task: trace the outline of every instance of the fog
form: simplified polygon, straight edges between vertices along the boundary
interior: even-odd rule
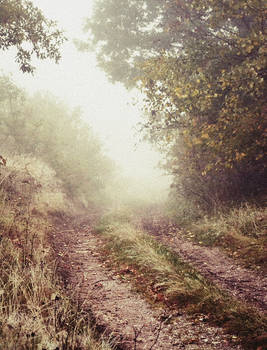
[[[63,29],[68,40],[62,47],[62,58],[58,65],[51,61],[33,61],[37,68],[34,75],[21,73],[14,58],[14,51],[2,52],[1,69],[6,73],[10,73],[16,84],[32,94],[40,90],[47,90],[68,104],[71,108],[80,107],[85,118],[102,141],[106,154],[112,158],[118,167],[120,173],[124,179],[129,179],[129,185],[132,189],[128,189],[129,193],[135,192],[150,193],[153,198],[162,197],[166,194],[169,183],[168,179],[157,166],[161,157],[151,146],[140,141],[136,126],[142,119],[142,113],[140,103],[134,106],[133,101],[140,101],[140,97],[136,91],[128,91],[120,84],[113,85],[108,81],[103,72],[99,70],[93,53],[83,53],[78,51],[73,43],[73,39],[80,39],[85,38],[82,30],[84,19],[89,16],[92,10],[93,0],[78,0],[74,3],[61,0],[55,1],[36,0],[32,1],[42,10],[45,16],[58,22],[59,27]]]

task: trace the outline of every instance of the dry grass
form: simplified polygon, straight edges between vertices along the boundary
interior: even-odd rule
[[[37,181],[26,168],[17,164],[15,168],[0,168],[0,318],[0,349],[34,350],[40,349],[53,350],[58,349],[67,350],[74,349],[111,350],[111,346],[104,339],[98,338],[89,314],[83,310],[81,306],[75,304],[65,292],[56,274],[55,264],[51,259],[50,250],[46,238],[50,225],[45,214],[46,209],[43,200],[46,190],[49,185],[46,179],[42,184],[42,176]],[[63,197],[62,193],[52,192],[48,194],[49,199],[54,198],[52,210],[59,207],[62,209],[63,203],[59,199]],[[50,186],[58,186],[52,182]]]
[[[121,224],[107,232],[106,236],[112,243],[112,247],[118,252],[117,259],[133,263],[142,268],[142,270],[148,274],[154,275],[158,281],[157,285],[157,289],[165,290],[166,294],[171,298],[176,294],[185,296],[187,294],[191,297],[199,292],[199,290],[202,285],[198,280],[203,278],[189,268],[185,269],[185,265],[181,262],[174,263],[171,253],[142,232],[137,230],[129,224]],[[189,278],[193,272],[193,278]]]
[[[124,278],[128,278],[133,281],[139,290],[140,290],[153,301],[162,302],[169,307],[177,309],[184,309],[191,313],[203,313],[207,315],[211,323],[224,326],[228,332],[238,335],[248,349],[249,339],[264,333],[264,325],[266,321],[263,316],[253,309],[246,306],[222,292],[204,278],[195,270],[189,265],[181,261],[178,256],[170,251],[165,247],[143,232],[137,229],[128,223],[120,223],[116,218],[116,222],[103,223],[97,228],[97,232],[102,234],[106,242],[103,256],[108,259],[108,263],[113,265]]]
[[[221,213],[213,217],[207,217],[191,225],[190,229],[186,230],[186,233],[188,237],[207,246],[220,246],[231,256],[239,260],[244,266],[258,269],[266,272],[267,248],[267,208],[261,208],[251,205],[246,204],[241,207],[233,209],[226,213]]]

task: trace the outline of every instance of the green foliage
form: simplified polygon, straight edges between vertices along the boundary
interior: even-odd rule
[[[44,161],[55,171],[56,177],[62,181],[65,191],[73,198],[79,199],[86,204],[93,202],[104,200],[104,190],[107,180],[111,177],[112,167],[110,160],[103,154],[101,145],[99,141],[94,135],[91,129],[83,119],[79,110],[69,111],[67,107],[50,94],[37,94],[33,97],[28,97],[21,91],[6,77],[2,77],[0,85],[4,90],[7,85],[11,87],[6,93],[6,97],[0,104],[0,133],[1,149],[20,154],[30,154]]]
[[[57,63],[60,57],[59,47],[65,39],[64,38],[61,31],[56,28],[56,23],[45,18],[42,13],[31,1],[25,0],[0,0],[0,50],[6,50],[11,47],[15,47],[17,52],[16,59],[22,72],[34,72],[34,67],[31,62],[32,56],[34,53],[38,59],[44,59],[49,58],[55,60]]]
[[[165,168],[174,176],[173,193],[183,197],[204,209],[210,209],[219,206],[221,202],[229,202],[254,196],[264,190],[266,174],[266,90],[266,9],[262,0],[236,1],[203,0],[163,1],[148,0],[141,3],[136,1],[126,1],[120,8],[115,0],[97,1],[93,17],[88,23],[87,27],[92,33],[91,43],[98,49],[100,64],[111,78],[129,84],[128,79],[135,79],[131,82],[139,87],[145,95],[145,105],[147,120],[144,125],[147,137],[167,154]],[[128,75],[123,68],[121,76],[117,75],[118,67],[128,67]],[[107,20],[102,28],[100,19],[103,14]]]
[[[147,0],[143,1],[133,0],[96,0],[95,4],[93,16],[87,20],[84,30],[89,33],[88,40],[78,45],[83,50],[93,49],[97,54],[99,66],[104,70],[112,81],[121,81],[128,86],[133,86],[141,73],[140,67],[135,63],[143,62],[148,58],[156,55],[162,50],[173,50],[174,38],[168,34],[164,27],[165,23],[168,19],[174,19],[175,14],[170,11],[166,12],[166,5],[160,0]]]
[[[133,62],[135,54],[140,58],[140,53],[146,44],[149,33],[142,30],[152,18],[150,17],[147,22],[147,11],[145,11],[147,1],[139,2],[141,1],[119,0],[98,0],[94,2],[93,16],[87,19],[84,30],[88,35],[87,41],[77,41],[76,43],[79,49],[84,50],[94,50],[97,54],[98,62],[101,68],[105,70],[110,79],[114,81],[125,81],[132,85],[131,78],[136,75],[133,72],[135,69]],[[153,3],[158,3],[157,0]]]
[[[147,61],[145,65],[146,72],[143,77],[143,90],[147,96],[147,110],[154,113],[148,113],[147,125],[152,139],[159,140],[167,148],[168,156],[166,167],[174,176],[173,189],[202,207],[211,208],[223,201],[236,200],[255,195],[264,189],[264,179],[266,175],[266,161],[263,156],[266,145],[266,99],[266,65],[265,30],[259,1],[250,1],[250,5],[244,7],[242,1],[234,2],[235,6],[229,1],[223,3],[218,1],[203,1],[193,2],[185,1],[177,5],[180,18],[168,30],[175,30],[185,35],[181,40],[181,47],[176,55],[165,53],[158,58]]]

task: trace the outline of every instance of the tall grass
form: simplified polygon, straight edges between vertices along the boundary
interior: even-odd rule
[[[71,297],[66,294],[56,273],[55,265],[52,259],[50,248],[47,242],[47,236],[50,225],[44,211],[45,183],[43,186],[33,178],[29,172],[11,168],[0,168],[0,175],[0,321],[0,349],[11,350],[30,350],[45,349],[49,350],[62,349],[66,350],[75,349],[110,350],[112,346],[97,336],[89,314],[79,305],[71,300]],[[54,202],[56,208],[62,204]],[[53,196],[60,199],[61,194]],[[44,193],[40,196],[42,190]]]
[[[210,217],[205,217],[187,227],[186,233],[188,237],[207,246],[219,246],[225,249],[226,252],[235,258],[239,259],[246,267],[251,267],[266,271],[266,265],[267,253],[266,249],[267,239],[267,208],[259,207],[249,204],[244,204],[240,207],[234,208],[226,212],[221,211],[217,215]]]

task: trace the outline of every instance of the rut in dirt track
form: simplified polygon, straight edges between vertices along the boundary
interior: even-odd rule
[[[98,248],[102,243],[100,238],[93,235],[88,228],[75,228],[69,224],[61,225],[56,227],[51,237],[51,242],[58,257],[58,268],[66,283],[67,287],[75,298],[83,303],[84,308],[90,310],[98,326],[105,330],[107,337],[115,338],[120,349],[130,350],[167,350],[171,349],[196,350],[219,350],[242,349],[239,345],[231,344],[229,335],[224,334],[220,328],[208,326],[201,317],[193,319],[183,314],[178,314],[171,317],[159,309],[155,310],[138,294],[132,291],[128,283],[120,281],[118,277],[112,272],[103,267],[98,252]]]
[[[151,220],[148,231],[153,237],[176,253],[185,261],[189,263],[199,271],[202,275],[215,284],[221,289],[226,291],[231,295],[248,303],[255,307],[261,311],[266,312],[267,308],[267,277],[254,271],[241,267],[232,259],[228,257],[218,248],[204,247],[187,240],[179,233],[179,230],[168,230],[168,227],[162,230],[160,226],[153,226],[153,220]],[[161,222],[159,218],[157,222]]]

